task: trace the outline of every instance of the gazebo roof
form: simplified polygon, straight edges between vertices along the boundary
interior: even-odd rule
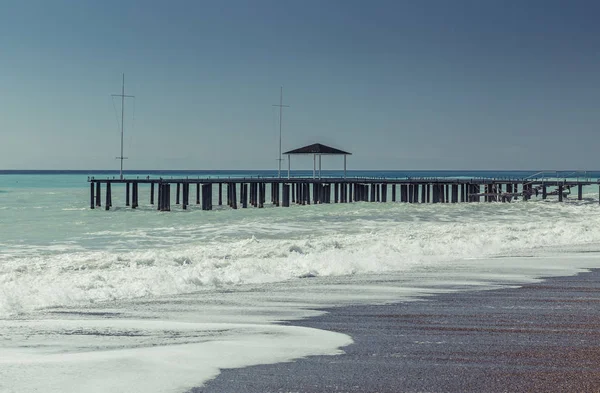
[[[306,146],[292,150],[282,153],[283,154],[311,154],[344,155],[351,155],[351,153],[347,152],[331,147],[318,143],[317,143]]]

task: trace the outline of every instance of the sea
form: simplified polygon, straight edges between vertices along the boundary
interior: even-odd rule
[[[359,203],[315,205],[237,209],[215,206],[213,211],[203,211],[193,203],[187,211],[172,203],[171,212],[159,212],[149,201],[149,185],[139,185],[139,209],[126,208],[124,186],[113,185],[113,209],[89,209],[89,178],[116,177],[117,171],[0,171],[0,392],[186,392],[218,376],[222,369],[291,361],[312,355],[340,356],[353,337],[336,332],[293,326],[293,321],[318,315],[341,306],[426,301],[440,293],[508,288],[538,281],[545,277],[570,275],[600,267],[600,205],[597,185],[584,187],[582,201],[572,194],[559,203],[556,196],[506,203]],[[424,177],[525,179],[534,176],[599,179],[600,172],[478,171],[348,171],[348,177],[391,178]],[[277,171],[126,171],[125,177],[204,178],[275,177]],[[292,176],[312,176],[312,172],[293,172]],[[338,172],[327,171],[322,176],[341,176]]]

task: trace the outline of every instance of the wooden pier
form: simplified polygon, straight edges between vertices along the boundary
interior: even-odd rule
[[[105,207],[107,211],[113,206],[112,189],[115,184],[125,186],[124,205],[134,209],[140,206],[140,184],[147,190],[147,200],[160,211],[170,211],[174,204],[184,211],[191,207],[190,194],[195,195],[195,204],[203,210],[213,210],[213,191],[219,206],[225,204],[233,209],[253,207],[264,208],[267,203],[267,192],[271,206],[288,207],[294,204],[301,205],[362,202],[443,203],[509,202],[521,198],[526,201],[534,197],[545,199],[552,196],[560,201],[573,196],[582,201],[583,186],[600,185],[598,180],[537,179],[445,178],[411,178],[393,179],[371,178],[271,178],[258,177],[238,178],[173,178],[97,179],[93,177],[88,180],[90,184],[90,209]],[[102,199],[102,186],[105,194],[104,205]]]

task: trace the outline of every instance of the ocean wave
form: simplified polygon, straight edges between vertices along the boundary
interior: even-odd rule
[[[251,220],[180,226],[164,226],[163,235],[178,236],[182,230],[192,233],[183,238],[172,238],[158,247],[85,249],[77,245],[52,245],[37,255],[4,255],[0,262],[0,316],[25,312],[39,308],[192,292],[248,284],[276,282],[310,277],[395,272],[418,267],[433,267],[471,258],[540,254],[544,250],[559,252],[563,248],[571,251],[600,243],[600,219],[597,214],[598,205],[533,203],[503,204],[402,206],[397,204],[359,204],[336,216],[334,208],[321,207],[323,214],[295,217],[302,223],[285,224],[285,217],[271,217],[271,223],[255,215]],[[122,232],[102,229],[100,237]],[[146,232],[132,229],[141,239],[147,236]],[[115,236],[113,242],[121,241]]]

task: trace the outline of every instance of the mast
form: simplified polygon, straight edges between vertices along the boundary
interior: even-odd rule
[[[135,98],[135,96],[129,95],[125,95],[125,77],[123,72],[122,77],[122,90],[121,94],[114,94],[110,96],[117,97],[121,97],[122,105],[121,128],[121,143],[120,156],[115,158],[120,160],[120,179],[123,180],[123,160],[128,158],[124,156],[124,150],[123,146],[124,136],[124,100],[127,96],[127,98]]]
[[[280,87],[280,102],[277,106],[277,104],[272,105],[279,107],[279,145],[278,166],[278,177],[281,178],[281,162],[284,160],[281,158],[282,152],[282,119],[283,107],[290,107],[287,105],[283,105],[283,87]]]

